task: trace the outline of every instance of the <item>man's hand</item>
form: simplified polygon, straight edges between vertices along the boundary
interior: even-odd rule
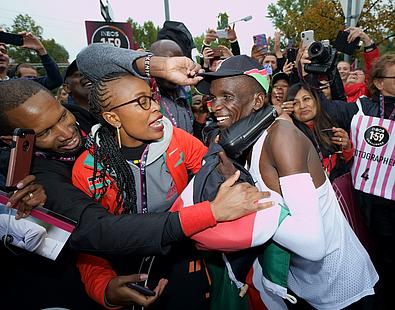
[[[202,55],[203,53],[204,68],[209,68],[210,64],[210,60],[214,57],[214,52],[210,47],[207,47],[203,50]]]
[[[281,35],[282,35],[280,31],[276,31],[275,33],[274,44],[274,51],[276,55],[277,58],[282,58],[283,56],[283,55],[281,51]]]
[[[203,43],[204,45],[209,46],[211,45],[211,42],[215,41],[218,37],[215,30],[213,29],[208,29],[205,36]]]
[[[180,85],[192,85],[196,84],[204,78],[196,75],[205,71],[198,65],[190,59],[186,57],[160,57],[152,56],[150,64],[150,74],[155,77],[163,78],[175,84]]]
[[[255,59],[255,60],[261,64],[262,64],[263,60],[265,56],[265,52],[264,51],[265,47],[263,46],[259,46],[253,45],[251,51],[251,58]]]
[[[41,41],[31,33],[29,32],[20,32],[19,34],[23,36],[23,40],[24,44],[23,43],[22,47],[32,49],[36,51],[40,56],[47,54],[47,52]]]
[[[39,206],[43,206],[45,204],[47,197],[44,189],[42,185],[34,183],[36,179],[34,175],[29,175],[26,177],[17,184],[17,189],[9,199],[9,201],[6,206],[9,207],[15,207],[17,210],[16,215],[16,219],[23,218],[29,216],[32,209]]]
[[[227,30],[227,40],[232,41],[233,41],[237,40],[237,36],[235,30],[235,24],[234,22],[233,26],[234,27],[228,26],[226,30]]]
[[[240,171],[237,171],[221,185],[215,199],[211,202],[212,212],[217,222],[226,221],[230,221],[266,208],[272,207],[274,203],[270,201],[270,202],[259,203],[259,200],[270,197],[270,192],[260,192],[256,187],[246,183],[239,183],[235,184],[240,175]]]
[[[147,307],[156,301],[162,293],[164,289],[168,282],[169,281],[165,279],[161,279],[158,284],[154,291],[157,294],[154,296],[146,296],[126,286],[126,284],[130,282],[140,282],[146,280],[148,276],[145,274],[135,274],[127,276],[118,276],[112,279],[108,284],[106,288],[106,298],[109,303],[113,305],[122,306],[130,306],[135,304]]]

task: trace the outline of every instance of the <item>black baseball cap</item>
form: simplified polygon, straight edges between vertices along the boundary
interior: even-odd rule
[[[183,53],[183,55],[192,59],[191,52],[195,46],[193,38],[191,34],[187,28],[182,22],[174,21],[165,21],[162,29],[158,31],[157,37],[157,41],[166,39],[171,40],[177,43],[180,47]]]
[[[279,72],[275,73],[272,77],[272,86],[273,86],[280,80],[285,80],[289,85],[290,80],[289,75],[285,74],[287,73],[282,72]]]
[[[196,89],[200,92],[204,94],[209,94],[210,90],[211,82],[216,79],[227,77],[242,75],[250,76],[256,80],[268,94],[269,87],[269,83],[268,74],[266,70],[263,66],[253,59],[245,55],[238,55],[227,58],[223,61],[215,72],[208,72],[200,74],[204,79],[196,85]]]

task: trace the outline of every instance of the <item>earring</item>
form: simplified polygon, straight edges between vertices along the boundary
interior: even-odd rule
[[[120,149],[122,145],[121,143],[120,128],[122,127],[118,126],[120,127],[116,127],[117,133],[117,138],[119,147]]]

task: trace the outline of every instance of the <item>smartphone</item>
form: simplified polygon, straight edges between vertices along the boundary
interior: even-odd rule
[[[310,44],[314,42],[314,30],[306,30],[308,31],[303,31],[301,34],[301,38],[302,46],[307,48],[308,46],[309,48]]]
[[[333,133],[332,128],[328,128],[326,129],[322,129],[321,132],[329,136],[330,138],[333,137]]]
[[[256,34],[258,35],[254,35],[253,38],[254,45],[259,47],[263,47],[267,48],[268,46],[268,42],[265,34]]]
[[[216,33],[219,39],[220,38],[224,38],[226,39],[228,35],[227,30],[225,29],[218,29],[217,28]]]
[[[297,55],[298,51],[298,49],[296,48],[291,47],[287,49],[287,58],[289,63],[291,62],[295,62],[296,60]]]
[[[353,54],[355,50],[359,48],[360,41],[360,37],[358,37],[353,41],[350,43],[347,41],[349,33],[348,31],[339,31],[335,41],[334,46],[337,50],[346,54],[351,55]]]
[[[222,52],[222,48],[220,47],[215,47],[217,48],[212,48],[213,53],[213,57],[216,58],[221,58],[223,54]]]
[[[2,43],[14,45],[19,46],[21,46],[25,43],[24,42],[22,35],[4,32],[2,31],[0,31],[0,42]]]
[[[145,287],[136,283],[132,282],[129,282],[125,285],[130,288],[137,291],[138,292],[146,296],[155,296],[156,294],[156,293],[148,288]]]
[[[6,188],[11,191],[16,189],[16,185],[24,178],[30,173],[30,169],[34,144],[35,137],[35,133],[32,129],[28,129],[16,128],[13,135],[13,144],[11,149],[7,175],[6,182]]]

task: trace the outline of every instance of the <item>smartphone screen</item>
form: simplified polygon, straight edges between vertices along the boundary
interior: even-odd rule
[[[22,35],[9,33],[1,31],[0,32],[0,42],[2,43],[14,45],[18,46],[22,46],[24,43]]]
[[[35,133],[32,129],[24,129],[18,128],[14,130],[13,141],[13,146],[11,150],[6,181],[6,185],[7,189],[12,190],[16,189],[16,185],[24,178],[29,175],[33,149],[34,145]]]
[[[219,39],[220,38],[227,38],[227,33],[226,29],[218,29],[217,28],[216,33]]]

